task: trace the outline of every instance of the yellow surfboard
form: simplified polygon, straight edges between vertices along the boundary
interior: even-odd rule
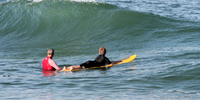
[[[86,69],[93,69],[102,68],[111,67],[115,65],[126,63],[128,63],[132,61],[136,58],[137,55],[135,54],[127,58],[117,61],[112,61],[112,64],[107,65],[103,66],[99,66],[95,67],[85,68]],[[70,68],[66,68],[65,70],[60,70],[63,71],[70,71]],[[82,70],[84,69],[74,69],[71,71],[77,71]]]

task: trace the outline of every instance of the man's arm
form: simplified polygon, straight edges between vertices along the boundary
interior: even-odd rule
[[[54,60],[50,59],[49,60],[49,64],[55,68],[57,70],[62,70],[62,68],[61,68],[56,64]]]

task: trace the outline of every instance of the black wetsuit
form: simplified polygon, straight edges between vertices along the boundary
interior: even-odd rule
[[[108,58],[103,55],[99,55],[99,57],[98,55],[94,61],[88,61],[79,65],[82,67],[84,66],[86,68],[94,67],[99,66],[104,66],[106,64],[111,64],[112,63]]]

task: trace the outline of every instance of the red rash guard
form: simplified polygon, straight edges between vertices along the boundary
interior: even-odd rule
[[[53,71],[55,70],[55,68],[49,64],[49,61],[50,57],[45,57],[47,58],[44,58],[42,62],[43,68],[44,70]]]

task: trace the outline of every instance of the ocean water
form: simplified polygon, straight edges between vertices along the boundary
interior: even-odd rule
[[[123,99],[128,100],[196,100],[200,99],[200,46],[200,0],[119,0],[1,0],[0,3],[0,94],[0,100],[7,100],[11,99],[18,100],[85,100],[119,100]],[[54,48],[55,52],[54,59],[60,67],[74,65],[78,65],[88,60],[93,60],[98,54],[98,49],[103,46],[107,49],[107,57],[113,61],[129,57],[130,55],[137,54],[137,58],[133,62],[124,64],[117,65],[113,67],[105,69],[98,69],[84,70],[72,73],[66,72],[56,72],[46,77],[42,70],[42,59],[46,57],[46,53],[49,48]]]

